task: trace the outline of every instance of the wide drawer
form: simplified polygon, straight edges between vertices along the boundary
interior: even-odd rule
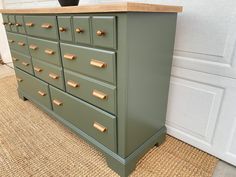
[[[72,72],[68,70],[64,70],[66,89],[66,91],[72,94],[101,108],[105,110],[114,114],[116,113],[116,87],[112,85],[104,83],[100,81],[87,77],[83,75]]]
[[[61,43],[61,50],[63,66],[68,69],[77,72],[91,76],[98,79],[112,83],[116,83],[116,57],[115,52],[84,47]]]
[[[32,76],[19,69],[15,68],[15,71],[18,84],[18,88],[19,90],[24,92],[26,96],[28,95],[32,98],[39,104],[49,109],[52,109],[51,104],[50,96],[49,93],[49,89],[48,84],[47,84]]]
[[[43,37],[53,39],[58,39],[58,32],[57,25],[56,16],[24,16],[25,25],[27,33],[27,34],[35,36]]]
[[[4,14],[2,15],[3,21],[3,25],[4,25],[6,30],[9,31],[11,31],[11,23],[9,23],[9,20],[8,15]]]
[[[32,58],[33,64],[35,75],[36,76],[41,79],[63,90],[65,90],[64,83],[64,79],[62,71],[62,68],[57,66],[46,63],[42,61],[37,60],[33,58],[33,60]]]
[[[50,90],[53,108],[53,111],[64,119],[66,120],[83,131],[87,134],[95,139],[111,150],[116,152],[116,117],[113,116],[87,103],[83,101],[61,91],[51,86],[50,85]]]
[[[38,59],[42,60],[46,62],[60,66],[61,66],[61,59],[60,54],[59,43],[57,42],[40,39],[31,37],[28,37],[29,50],[32,57]]]
[[[15,66],[33,75],[34,74],[32,64],[31,57],[27,56],[13,50],[11,50],[11,53],[14,66]]]
[[[15,49],[15,50],[24,54],[29,55],[28,46],[27,40],[25,35],[18,34],[7,32],[7,35],[10,48]]]

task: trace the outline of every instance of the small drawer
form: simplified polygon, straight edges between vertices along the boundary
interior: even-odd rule
[[[59,42],[50,41],[36,38],[30,37],[28,37],[29,50],[32,57],[38,59],[39,59],[46,62],[60,66],[61,66],[61,59],[60,55]]]
[[[116,18],[113,16],[93,16],[92,19],[92,29],[93,41],[93,45],[98,46],[116,49]]]
[[[31,57],[27,56],[13,50],[11,50],[12,59],[14,66],[19,68],[33,75],[34,75],[32,64]]]
[[[9,15],[9,23],[11,27],[11,31],[13,32],[17,32],[16,21],[16,20],[14,15]]]
[[[115,52],[84,47],[61,43],[61,50],[63,66],[68,69],[77,72],[88,75],[101,80],[109,82],[114,84],[116,81],[116,59]]]
[[[105,110],[111,113],[116,114],[116,87],[96,80],[85,76],[80,74],[75,73],[67,70],[64,70],[65,80],[66,90],[67,92],[72,94]]]
[[[76,43],[78,43],[91,44],[91,40],[90,33],[91,35],[90,26],[90,17],[88,16],[74,16],[73,19],[73,26],[74,24],[73,28],[75,40]]]
[[[35,36],[43,37],[51,39],[58,39],[58,29],[57,25],[56,16],[24,16],[25,27],[27,32],[27,34]]]
[[[58,16],[58,26],[59,26],[58,28],[60,36],[60,40],[67,41],[73,41],[72,32],[71,25],[71,21],[72,21],[70,16]]]
[[[23,16],[17,15],[14,17],[16,18],[16,22],[15,26],[17,27],[19,33],[25,34],[26,32],[25,33],[25,28],[24,23]]]
[[[34,102],[49,109],[52,109],[50,97],[48,84],[24,72],[19,69],[15,68],[16,77],[18,84],[18,88],[19,90],[24,92],[24,93],[32,98]]]
[[[10,48],[11,48],[26,55],[29,55],[28,45],[27,40],[25,35],[18,34],[7,32],[7,35]]]
[[[54,65],[49,64],[42,61],[37,60],[33,58],[33,67],[35,75],[36,76],[41,79],[63,90],[65,90],[64,83],[64,78],[62,72],[62,68],[58,67]]]
[[[6,30],[9,31],[11,31],[11,24],[9,24],[9,19],[8,15],[4,14],[2,15],[3,19],[3,25],[4,25]]]
[[[65,120],[69,122],[81,130],[88,135],[92,137],[96,140],[114,152],[116,152],[116,117],[113,116],[87,103],[83,101],[61,91],[51,86],[50,85],[50,90],[53,108],[53,111]]]

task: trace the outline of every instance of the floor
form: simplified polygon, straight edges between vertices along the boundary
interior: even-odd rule
[[[218,163],[214,172],[213,177],[236,177],[236,167],[233,166],[225,162],[221,161],[218,162],[220,163]],[[8,64],[8,66],[6,65],[0,65],[0,78],[10,75],[14,74],[13,66],[12,64]]]

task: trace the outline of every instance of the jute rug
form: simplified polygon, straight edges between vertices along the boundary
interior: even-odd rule
[[[15,76],[9,76],[4,78],[0,79],[0,177],[26,177],[30,176],[49,177],[79,177],[88,176],[95,177],[99,176],[104,177],[114,177],[118,175],[108,168],[105,160],[101,153],[100,153],[66,128],[64,126],[48,116],[28,101],[24,102],[17,97]],[[132,173],[131,177],[211,177],[218,160],[216,158],[186,144],[172,137],[168,136],[165,143],[158,148],[154,147],[141,159],[137,166],[136,170]]]

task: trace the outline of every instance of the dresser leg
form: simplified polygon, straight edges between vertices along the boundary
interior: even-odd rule
[[[22,92],[18,89],[17,88],[19,98],[23,100],[24,101],[29,100],[23,96]]]

